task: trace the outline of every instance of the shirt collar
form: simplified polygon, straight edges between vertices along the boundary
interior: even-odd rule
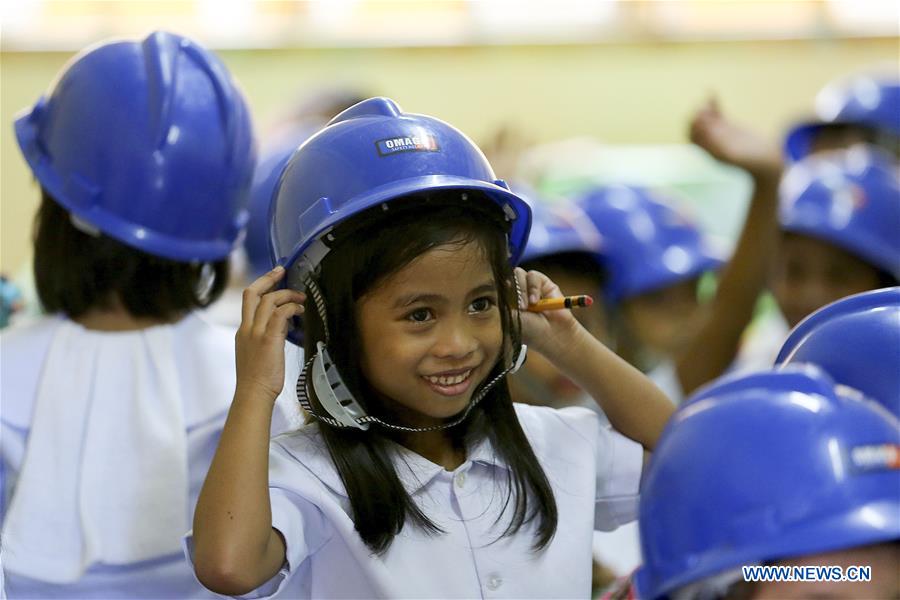
[[[436,464],[404,447],[397,444],[393,460],[395,469],[407,492],[412,495],[427,485],[444,470],[442,466]],[[475,443],[469,450],[466,462],[458,468],[464,469],[466,464],[479,464],[489,467],[497,467],[509,469],[509,465],[496,453],[489,439],[485,438]]]
[[[393,444],[392,460],[396,472],[407,493],[412,495],[425,487],[444,470],[442,466],[434,463],[422,456],[398,444]],[[317,440],[308,439],[302,450],[292,454],[309,468],[312,473],[333,491],[345,497],[347,493],[336,469],[319,435],[313,435]],[[466,462],[459,468],[464,468],[466,463],[479,464],[490,467],[510,468],[508,464],[496,453],[489,439],[485,438],[475,443],[469,450]],[[307,435],[313,433],[313,428],[304,428],[305,437],[314,437]]]

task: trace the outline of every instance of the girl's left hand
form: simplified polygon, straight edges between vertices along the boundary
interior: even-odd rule
[[[538,271],[526,271],[517,267],[514,272],[517,279],[520,296],[518,306],[521,318],[523,342],[533,349],[540,353],[552,356],[568,346],[581,326],[569,309],[551,310],[540,312],[529,312],[524,309],[542,299],[564,297],[558,286],[544,274]]]

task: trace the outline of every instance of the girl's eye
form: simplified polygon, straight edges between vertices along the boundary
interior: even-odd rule
[[[431,310],[424,308],[419,308],[409,313],[406,318],[410,321],[418,323],[426,322],[432,318]]]
[[[495,302],[492,298],[486,297],[482,297],[477,299],[470,304],[470,311],[478,313],[485,312],[489,310],[494,306]]]

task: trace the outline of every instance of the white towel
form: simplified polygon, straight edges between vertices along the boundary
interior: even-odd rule
[[[4,568],[22,575],[56,583],[67,583],[77,580],[94,564],[123,565],[179,552],[181,535],[189,529],[188,466],[184,404],[178,383],[172,326],[161,326],[133,332],[94,332],[63,320],[54,337],[41,376],[23,465],[2,531]]]

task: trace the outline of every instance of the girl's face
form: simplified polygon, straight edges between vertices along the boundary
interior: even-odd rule
[[[772,288],[782,312],[791,328],[806,316],[829,303],[850,295],[878,288],[881,284],[877,270],[856,257],[829,243],[808,236],[788,234],[782,240],[780,259],[775,268]]]
[[[478,242],[441,245],[419,256],[405,267],[383,279],[356,303],[356,316],[361,338],[361,367],[363,374],[389,411],[411,426],[430,426],[456,415],[467,406],[474,392],[492,369],[499,357],[503,343],[503,336],[496,281],[486,253]]]

